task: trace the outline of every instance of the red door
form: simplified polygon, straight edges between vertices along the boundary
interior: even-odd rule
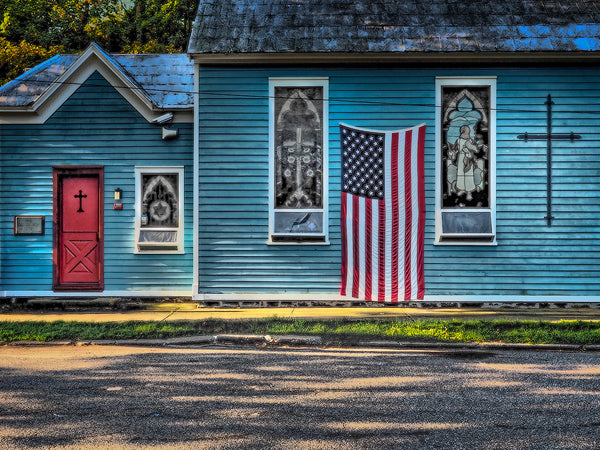
[[[102,233],[102,170],[94,168],[63,168],[55,170],[55,230],[55,265],[54,288],[60,290],[64,289],[77,290],[101,290],[103,286],[103,272],[102,268],[103,256]]]

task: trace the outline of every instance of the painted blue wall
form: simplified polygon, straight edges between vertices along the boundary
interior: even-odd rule
[[[262,292],[338,292],[340,280],[340,153],[338,123],[344,122],[367,128],[398,129],[426,122],[426,194],[427,212],[425,242],[426,294],[519,295],[600,295],[600,109],[600,70],[593,68],[490,68],[457,70],[426,68],[311,68],[236,68],[200,67],[200,230],[199,293]],[[497,246],[434,246],[435,164],[435,76],[497,76]],[[268,144],[268,77],[329,77],[330,101],[329,128],[330,246],[268,246]],[[553,133],[579,133],[583,138],[577,142],[559,141],[553,143],[553,199],[555,220],[550,228],[546,222],[546,143],[518,140],[519,133],[546,133],[546,98],[549,93],[555,100]]]
[[[179,130],[179,139],[164,142],[161,137],[161,128],[148,123],[97,71],[42,125],[0,125],[0,248],[0,291],[48,291],[52,289],[52,248],[53,166],[70,165],[104,165],[104,268],[105,291],[144,291],[185,290],[191,292],[192,278],[193,213],[192,190],[193,168],[193,124],[174,124]],[[164,166],[185,166],[185,254],[169,255],[134,254],[135,179],[134,168],[138,166]],[[45,236],[13,236],[13,219],[14,215],[45,215]],[[123,190],[124,211],[113,211],[113,190],[118,187]]]

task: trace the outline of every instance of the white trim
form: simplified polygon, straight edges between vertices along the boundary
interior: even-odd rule
[[[592,302],[596,303],[600,302],[600,297],[595,296],[543,295],[494,295],[425,295],[423,301],[442,302],[500,302],[507,303],[514,302],[525,303],[548,302],[555,303],[572,302]]]
[[[32,106],[24,107],[10,107],[0,108],[0,124],[44,124],[96,70],[149,122],[164,114],[164,111],[156,108],[138,85],[116,67],[112,59],[95,44],[91,44],[63,74],[53,82],[49,88],[38,98]],[[190,123],[193,119],[191,111],[184,111],[170,110],[174,115],[173,123]]]
[[[434,245],[449,245],[492,246],[497,245],[496,236],[496,116],[497,76],[465,76],[463,77],[436,77],[435,84],[435,103],[436,107],[435,122],[435,238]],[[441,90],[442,86],[490,86],[489,135],[489,172],[488,179],[490,195],[490,208],[476,208],[460,209],[461,212],[469,211],[476,212],[490,212],[492,230],[490,234],[493,239],[485,241],[465,240],[441,241],[442,234],[441,217],[442,208],[441,203],[442,189],[442,156],[440,151],[442,139],[442,107]]]
[[[193,293],[188,290],[126,290],[119,290],[96,292],[89,291],[69,292],[63,292],[27,290],[10,290],[8,291],[0,291],[0,298],[15,297],[47,297],[62,298],[73,297],[77,298],[88,297],[92,298],[111,297],[192,297]]]
[[[123,297],[189,297],[194,301],[319,301],[346,302],[351,303],[364,301],[359,299],[341,296],[337,294],[299,293],[271,294],[251,293],[212,294],[200,293],[193,293],[188,290],[117,290],[98,292],[63,292],[27,290],[0,291],[0,298],[23,297],[84,298]],[[524,303],[536,303],[540,302],[555,303],[600,303],[600,296],[569,296],[553,295],[549,296],[495,295],[426,295],[422,301],[400,302],[400,306],[407,304],[416,305],[427,302],[470,303],[509,303],[513,302]],[[379,306],[378,302],[366,302],[374,305]],[[389,307],[397,304],[384,304]]]
[[[192,299],[203,301],[259,301],[263,300],[286,301],[300,300],[325,301],[338,301],[356,302],[361,300],[350,297],[340,296],[339,294],[309,293],[235,293],[221,294],[199,293]]]
[[[496,302],[507,303],[515,302],[526,303],[548,302],[553,303],[600,302],[600,296],[566,296],[556,295],[534,296],[512,295],[425,295],[423,300],[407,302],[399,302],[399,305],[410,303],[414,305],[427,302],[472,303],[492,303]],[[365,301],[363,300],[337,294],[317,293],[288,293],[239,293],[217,294],[204,293],[194,294],[193,300],[200,301],[315,301],[347,302],[352,303]],[[381,305],[377,302],[366,302],[366,304]],[[385,303],[386,306],[393,306],[397,304]]]
[[[267,243],[269,245],[329,245],[329,77],[314,77],[298,78],[294,78],[269,78],[269,201],[269,233]],[[276,87],[285,87],[287,86],[310,87],[323,87],[323,145],[322,149],[323,155],[323,208],[313,210],[318,211],[323,213],[323,233],[315,234],[315,236],[323,236],[323,241],[307,242],[293,242],[295,241],[277,242],[272,240],[273,233],[275,211],[274,204],[274,176],[275,172],[274,163],[275,141],[274,143],[275,120],[274,114],[275,106],[275,99],[274,92]],[[295,210],[287,210],[292,212]]]
[[[336,294],[300,293],[286,293],[282,294],[274,293],[243,293],[219,294],[193,293],[188,290],[117,290],[98,292],[57,292],[45,290],[9,290],[0,292],[0,298],[23,297],[84,298],[123,297],[189,297],[195,301],[324,301],[341,302],[345,301],[349,303],[361,302],[364,300],[341,296]],[[400,302],[400,306],[407,304],[416,305],[427,302],[470,303],[509,303],[513,302],[524,303],[536,303],[540,302],[555,303],[600,303],[600,296],[570,296],[552,295],[548,296],[496,295],[426,295],[422,301]],[[378,302],[365,302],[375,305],[380,306]],[[391,307],[397,304],[384,304]]]
[[[304,242],[300,241],[285,241],[277,242],[269,240],[265,243],[268,245],[279,246],[329,246],[332,244],[328,241],[308,241]],[[320,234],[315,236],[321,236]]]
[[[134,168],[135,174],[135,237],[134,254],[185,254],[184,241],[184,220],[185,216],[184,212],[185,206],[185,171],[184,166],[137,166]],[[141,227],[141,176],[144,174],[161,174],[164,173],[178,173],[178,221],[179,225],[177,228],[177,250],[155,250],[145,249],[143,250],[139,248],[138,238]],[[157,228],[157,230],[162,230],[162,228]]]
[[[200,88],[200,64],[194,63],[194,117],[193,121],[194,125],[193,149],[193,180],[192,184],[193,200],[193,279],[192,290],[194,294],[199,293],[199,259],[200,255],[199,246],[199,199],[200,185],[199,178],[200,168],[199,159],[200,145],[199,112],[200,104],[199,106],[200,98],[199,94]]]

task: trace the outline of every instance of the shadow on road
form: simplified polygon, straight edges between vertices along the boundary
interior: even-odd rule
[[[124,347],[46,347],[36,348],[0,347],[0,447],[150,446],[228,448],[242,447],[277,448],[421,448],[425,447],[466,448],[592,448],[600,446],[600,367],[595,355],[582,353],[534,352],[510,352],[341,349],[264,349],[242,348],[167,349]]]

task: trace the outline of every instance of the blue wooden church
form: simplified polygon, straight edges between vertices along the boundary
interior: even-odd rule
[[[451,1],[309,0],[305,1],[201,0],[188,51],[195,62],[199,97],[196,103],[198,240],[193,294],[198,298],[339,298],[344,239],[340,223],[346,212],[342,203],[344,168],[340,123],[377,131],[408,129],[425,122],[424,163],[424,199],[425,215],[422,264],[425,300],[598,301],[600,292],[600,1]]]
[[[318,0],[302,1],[200,0],[187,55],[113,55],[92,44],[82,55],[60,55],[0,88],[0,296],[188,296],[199,301],[282,300],[353,300],[353,296],[388,302],[419,299],[430,301],[599,301],[600,285],[600,1],[507,1],[501,2]],[[378,297],[378,272],[391,272],[392,288],[406,284],[415,271],[420,287],[391,299]],[[400,230],[390,249],[373,250],[390,227]],[[354,189],[374,192],[348,200]],[[408,179],[420,181],[410,191]]]

